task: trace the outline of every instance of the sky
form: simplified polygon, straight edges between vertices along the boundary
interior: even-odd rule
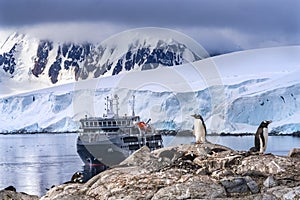
[[[101,41],[117,33],[135,28],[152,27],[167,28],[181,32],[194,39],[208,51],[212,53],[219,52],[227,52],[245,49],[249,49],[291,45],[300,45],[300,1],[296,0],[203,0],[102,0],[0,0],[0,31],[12,31],[25,32],[35,36],[57,40],[94,41]]]

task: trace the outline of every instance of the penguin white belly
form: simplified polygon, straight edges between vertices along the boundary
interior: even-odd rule
[[[194,134],[196,138],[196,143],[202,142],[202,143],[206,141],[205,138],[205,129],[200,119],[196,119],[194,125]]]
[[[263,148],[263,152],[266,150],[268,141],[268,128],[263,128],[263,134],[265,142],[265,144]]]
[[[264,148],[263,141],[261,137],[259,137],[260,143],[260,150],[259,148],[260,151],[258,152],[263,153],[264,152]]]

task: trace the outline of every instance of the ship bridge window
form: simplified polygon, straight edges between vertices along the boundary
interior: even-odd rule
[[[116,126],[116,121],[114,121],[112,122],[113,126]]]
[[[107,126],[107,123],[105,122],[103,122],[103,126]]]
[[[108,126],[111,126],[111,121],[109,121],[107,122]]]
[[[89,126],[89,123],[87,122],[85,122],[85,126]]]
[[[97,122],[93,122],[93,125],[96,126],[97,126]]]
[[[117,121],[117,125],[119,126],[123,124],[122,123],[121,121]]]

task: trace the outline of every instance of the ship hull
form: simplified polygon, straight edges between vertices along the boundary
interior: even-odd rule
[[[98,165],[98,166],[102,165],[108,167],[118,164],[124,160],[135,151],[142,147],[146,145],[152,150],[157,149],[162,147],[162,140],[161,135],[152,135],[147,137],[120,135],[109,137],[105,135],[100,135],[96,141],[87,141],[83,139],[83,138],[79,136],[77,142],[77,152],[82,160],[86,165]]]
[[[88,165],[98,165],[102,164],[106,166],[112,166],[117,164],[124,160],[128,155],[125,151],[118,147],[118,146],[107,140],[102,141],[92,142],[90,143],[81,141],[80,137],[79,136],[77,143],[77,152],[84,163]]]

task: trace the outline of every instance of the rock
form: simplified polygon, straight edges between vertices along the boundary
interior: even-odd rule
[[[225,169],[223,170],[217,170],[212,172],[211,176],[216,179],[225,178],[223,177],[229,176],[233,176],[234,174],[231,170]]]
[[[0,199],[7,200],[38,200],[39,198],[38,196],[32,195],[31,195],[24,193],[17,192],[13,190],[11,190],[13,186],[7,190],[7,188],[3,190],[0,190]]]
[[[11,186],[9,186],[3,189],[5,190],[12,191],[16,192],[16,188],[15,187],[10,185]]]
[[[226,169],[226,167],[234,166],[235,164],[239,163],[242,156],[238,155],[230,155],[231,152],[223,152],[219,154],[215,154],[214,156],[206,157],[208,158],[198,157],[194,159],[194,163],[203,168],[207,168],[210,173],[211,173],[218,170]]]
[[[223,179],[220,181],[221,183],[224,187],[226,191],[226,192],[231,193],[245,193],[249,192],[249,188],[248,188],[246,180],[242,177],[229,177],[231,178],[227,178]]]
[[[245,193],[247,193],[252,192],[250,193],[255,194],[259,193],[260,190],[257,183],[253,180],[252,179],[252,178],[248,176],[246,177],[235,177],[225,178],[220,181],[223,186],[224,186],[226,191],[234,195],[241,194],[245,195]]]
[[[130,166],[139,166],[144,172],[148,172],[155,171],[159,170],[169,165],[170,165],[170,160],[167,156],[166,158],[168,159],[162,159],[165,157],[158,157],[152,154],[151,155],[150,149],[146,146],[144,146],[135,152],[129,157],[119,164],[119,167]]]
[[[298,187],[294,187],[292,190],[285,194],[283,194],[282,199],[291,200],[297,199],[299,200],[300,198],[300,186]]]
[[[252,194],[256,194],[259,193],[260,190],[258,185],[251,177],[247,176],[243,178],[246,180],[246,183]]]
[[[205,176],[190,176],[183,182],[170,185],[171,186],[164,187],[157,191],[152,198],[152,200],[156,200],[181,199],[205,199],[222,198],[226,197],[226,193],[223,187],[213,181],[209,177]]]
[[[294,169],[295,165],[295,161],[288,157],[277,156],[270,154],[272,155],[253,155],[243,158],[240,164],[238,165],[234,165],[235,169],[238,174],[244,174],[252,172],[256,172],[257,174],[261,174],[267,177],[269,175],[274,175],[282,173],[284,174],[288,171],[295,171]],[[298,165],[295,167],[299,169]]]
[[[288,155],[290,157],[295,158],[299,158],[300,160],[300,148],[295,148],[291,149]]]
[[[85,187],[82,188],[83,184],[74,183],[69,184],[65,184],[53,187],[39,200],[67,200],[71,199],[78,200],[93,200],[94,198],[87,195],[83,192]]]
[[[134,153],[120,164],[102,172],[83,184],[75,183],[64,184],[50,189],[40,200],[81,199],[102,199],[194,199],[225,199],[229,200],[234,199],[258,200],[263,199],[298,199],[300,188],[300,159],[297,159],[285,156],[263,155],[246,152],[238,152],[224,146],[207,143],[201,144],[181,145],[159,149],[152,152],[145,146]]]
[[[274,178],[273,176],[268,176],[268,177],[263,183],[264,186],[268,188],[274,187],[277,186],[277,182]]]
[[[292,200],[300,199],[300,187],[292,187],[292,188],[285,186],[276,186],[264,192],[273,196],[277,199]]]
[[[157,150],[156,152],[157,156],[164,159],[167,159],[167,161],[172,162],[176,160],[182,156],[183,156],[183,152],[179,152],[175,149],[173,147],[169,149],[167,149],[169,148],[161,149],[163,151]]]
[[[201,168],[197,170],[196,173],[198,175],[209,175],[210,173],[207,168]]]

